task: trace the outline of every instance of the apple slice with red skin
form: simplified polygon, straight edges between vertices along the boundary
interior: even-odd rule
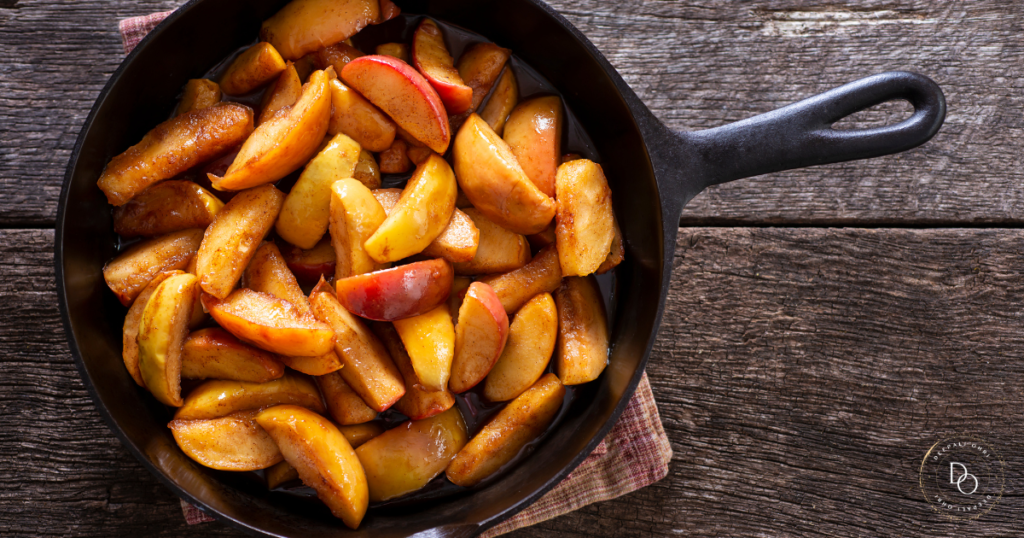
[[[329,236],[325,235],[312,249],[304,250],[292,245],[282,246],[281,251],[287,265],[299,282],[311,285],[315,284],[322,275],[329,276],[335,274],[336,260],[336,255]]]
[[[400,126],[437,153],[443,155],[451,142],[451,133],[447,112],[441,99],[433,87],[415,68],[394,57],[379,55],[368,55],[353,60],[346,65],[341,74],[344,83],[354,89],[387,114]]]
[[[349,277],[337,280],[335,284],[339,302],[351,313],[364,318],[380,321],[392,321],[419,315],[432,309],[447,299],[453,282],[453,271],[451,265],[443,259],[433,259],[408,264],[393,268]]]
[[[449,389],[456,393],[462,393],[472,388],[484,379],[498,360],[505,346],[509,332],[509,319],[497,295],[489,285],[481,282],[474,282],[469,287],[459,312],[456,330],[455,351],[449,382]]]
[[[459,114],[469,109],[473,100],[473,90],[465,83],[454,65],[454,61],[445,44],[441,30],[433,20],[426,18],[420,24],[414,34],[412,44],[412,59],[414,64],[436,91],[450,114]]]

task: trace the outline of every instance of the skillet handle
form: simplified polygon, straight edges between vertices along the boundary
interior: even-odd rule
[[[802,167],[875,157],[905,151],[925,143],[937,133],[945,118],[946,106],[943,93],[937,84],[925,76],[905,71],[894,71],[867,77],[774,111],[713,129],[683,134],[695,152],[695,162],[707,186],[763,174]],[[905,99],[913,105],[915,112],[909,119],[894,125],[862,130],[835,130],[831,126],[841,119],[862,110],[894,99]]]

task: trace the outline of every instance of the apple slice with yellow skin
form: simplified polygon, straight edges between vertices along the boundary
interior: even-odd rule
[[[197,228],[174,232],[138,243],[108,262],[103,269],[103,276],[108,286],[125,306],[131,305],[155,277],[162,272],[185,269],[195,256],[202,240],[203,230]]]
[[[401,198],[386,219],[364,243],[365,252],[378,263],[393,262],[421,252],[435,240],[446,228],[454,211],[457,192],[457,183],[451,168],[443,158],[433,154],[418,167],[403,190]]]
[[[204,293],[202,300],[204,307],[223,328],[242,340],[262,349],[283,355],[300,357],[325,355],[334,350],[334,331],[326,324],[303,312],[289,302],[269,294],[241,288],[222,300]]]
[[[331,416],[338,425],[352,425],[365,423],[377,418],[377,412],[365,404],[361,397],[346,383],[339,372],[334,372],[326,375],[318,376],[315,379],[326,403]]]
[[[332,134],[343,133],[351,137],[367,150],[377,152],[384,151],[390,147],[395,138],[396,132],[396,125],[390,118],[362,96],[339,81],[331,80],[330,87],[332,98],[333,110],[328,128],[328,132]]]
[[[163,180],[172,178],[196,166],[216,158],[246,140],[253,131],[253,111],[248,106],[232,103],[225,103],[181,114],[158,125],[144,136],[140,142],[115,157],[106,165],[97,183],[106,196],[109,203],[115,206],[121,206],[151,185]]]
[[[336,335],[336,352],[344,364],[340,372],[343,379],[362,399],[370,408],[378,412],[382,412],[388,409],[404,395],[406,390],[401,374],[384,347],[374,334],[358,319],[348,312],[338,301],[333,289],[326,281],[322,280],[311,293],[310,299],[315,315],[333,328]]]
[[[392,268],[340,279],[335,282],[338,300],[347,311],[364,318],[380,321],[391,321],[414,316],[427,312],[446,300],[450,292],[453,276],[451,265],[442,258],[411,263]]]
[[[302,83],[294,64],[291,61],[279,76],[273,86],[268,89],[263,98],[261,105],[261,111],[256,123],[257,127],[284,112],[297,102],[302,92]]]
[[[340,76],[346,85],[360,93],[418,140],[439,154],[444,154],[450,142],[451,134],[446,110],[438,94],[426,79],[410,65],[394,57],[379,55],[371,55],[358,58],[347,64]]]
[[[287,244],[282,247],[282,254],[289,268],[300,284],[314,285],[324,275],[331,275],[335,274],[336,255],[329,236],[325,236],[311,249],[301,249],[293,245]]]
[[[508,230],[487,218],[483,213],[474,208],[466,208],[465,213],[472,219],[479,231],[479,244],[475,255],[471,261],[453,264],[457,275],[474,275],[503,273],[517,269],[527,264],[531,258],[529,242],[525,236]]]
[[[211,107],[221,102],[222,92],[218,84],[212,80],[204,79],[190,79],[184,87],[175,115],[180,115],[192,111]]]
[[[566,276],[584,276],[594,273],[608,257],[614,236],[614,215],[611,199],[612,194],[601,166],[587,159],[578,159],[559,166],[556,180],[558,213],[556,220],[556,241],[562,273]]]
[[[219,211],[212,224],[207,228],[196,256],[196,273],[205,292],[221,299],[226,298],[235,287],[260,243],[271,229],[283,203],[284,195],[272,185],[263,185],[237,194]]]
[[[259,42],[247,49],[237,56],[224,73],[220,81],[221,90],[228,95],[242,95],[250,92],[262,86],[275,79],[286,67],[285,61],[274,47],[270,43]]]
[[[274,441],[265,430],[256,423],[255,418],[258,410],[244,411],[220,418],[196,420],[173,420],[168,425],[176,442],[185,454],[195,461],[209,468],[226,471],[253,471],[267,468],[285,460]]]
[[[222,380],[213,380],[205,381],[190,392],[174,416],[174,420],[193,420],[218,418],[242,411],[259,409],[285,404],[303,406],[319,413],[327,412],[314,382],[304,375],[286,371],[281,378],[263,383]]]
[[[379,188],[381,184],[381,171],[379,166],[372,154],[364,149],[360,154],[359,160],[357,163],[353,178],[359,181],[369,188],[374,189]]]
[[[343,41],[318,50],[312,54],[317,67],[324,70],[328,67],[333,67],[336,73],[340,73],[346,64],[356,58],[365,55],[349,43]]]
[[[264,410],[256,416],[256,420],[270,435],[277,444],[285,458],[297,471],[303,483],[315,489],[319,498],[330,508],[332,513],[352,529],[357,528],[364,516],[368,506],[368,492],[366,476],[353,448],[336,426],[323,417],[302,407],[283,405]]]
[[[240,190],[277,181],[300,167],[315,155],[326,133],[331,113],[331,96],[328,85],[331,75],[324,71],[317,71],[310,75],[310,80],[303,87],[302,94],[292,107],[257,127],[242,145],[235,159],[222,177],[208,174],[214,188],[220,190]]]
[[[280,378],[284,375],[284,365],[271,354],[243,343],[228,332],[220,328],[207,328],[190,333],[185,339],[182,345],[182,377],[189,379],[223,379],[261,383]]]
[[[504,408],[475,435],[453,460],[447,469],[446,475],[451,482],[464,487],[473,487],[492,475],[509,462],[530,442],[536,439],[550,426],[563,402],[565,388],[554,374],[549,373]]]
[[[442,391],[447,387],[451,371],[455,348],[455,331],[446,301],[426,313],[412,317],[393,321],[394,325],[408,353],[419,383],[427,390]]]
[[[624,260],[625,255],[622,232],[616,219],[613,214],[613,235],[609,254],[596,271],[596,274],[603,274],[613,269],[617,266]]]
[[[207,228],[224,204],[210,192],[190,181],[169,180],[153,185],[122,206],[114,209],[114,232],[123,237],[155,236],[191,228]]]
[[[357,448],[374,437],[383,433],[384,429],[378,423],[368,423],[359,425],[343,426],[337,427],[348,441],[353,449]],[[265,473],[268,489],[272,490],[288,482],[299,479],[298,471],[286,461],[281,462],[267,469]]]
[[[287,196],[277,220],[275,228],[279,236],[292,244],[305,249],[313,248],[327,231],[330,219],[331,187],[337,179],[352,177],[361,151],[360,145],[351,138],[343,134],[337,134],[327,144],[307,165]]]
[[[555,216],[555,202],[536,187],[525,174],[508,146],[479,115],[473,114],[468,118],[455,137],[454,150],[455,175],[462,190],[479,211],[498,224],[514,232],[526,235],[541,232]]]
[[[459,322],[455,329],[455,352],[451,368],[449,387],[452,392],[461,393],[473,388],[486,377],[501,355],[509,335],[509,319],[497,296],[489,285],[481,282],[475,282],[469,287],[458,314]]]
[[[160,273],[155,276],[148,285],[138,296],[127,312],[123,326],[123,345],[122,358],[129,373],[135,382],[141,387],[146,388],[139,367],[139,349],[137,340],[142,314],[149,299],[162,281],[171,276],[184,273],[181,271],[175,270]]]
[[[421,253],[426,256],[443,258],[453,263],[471,261],[476,254],[480,238],[480,232],[472,219],[464,212],[456,208],[453,212],[450,220],[444,229]],[[392,213],[402,195],[402,189],[374,189],[373,194],[388,215]]]
[[[511,324],[507,343],[501,356],[488,375],[484,387],[484,395],[487,400],[494,402],[513,400],[535,383],[541,376],[548,365],[554,351],[558,334],[558,314],[551,294],[543,293],[536,296],[524,305],[516,314]]]
[[[282,455],[282,461],[266,469],[265,474],[268,489],[272,490],[277,488],[283,484],[295,480],[299,480],[298,471],[290,464],[284,460]]]
[[[465,445],[468,439],[466,424],[457,406],[442,413],[423,420],[405,422],[372,439],[355,450],[365,471],[369,489],[370,500],[376,502],[385,501],[418,490],[444,471],[454,457]]]
[[[263,22],[260,33],[260,39],[273,45],[286,60],[296,60],[307,54],[350,38],[367,25],[377,22],[380,16],[380,8],[378,0],[293,0],[269,19]]]
[[[518,102],[518,83],[512,69],[505,69],[490,97],[480,112],[480,116],[495,132],[500,137],[503,133],[507,119]]]
[[[597,281],[591,277],[566,277],[562,285],[556,292],[555,297],[559,318],[559,331],[556,348],[556,364],[558,376],[565,385],[576,385],[596,380],[608,364],[609,342],[606,314]]]
[[[561,157],[561,143],[563,124],[562,104],[559,96],[544,96],[527,100],[517,105],[508,118],[504,132],[504,138],[527,176],[541,192],[550,197],[555,197],[555,176]]]
[[[407,63],[411,62],[410,58],[408,45],[401,43],[384,43],[376,47],[375,54],[380,55],[390,56]]]
[[[180,407],[183,403],[181,396],[181,346],[188,332],[188,322],[191,317],[195,296],[198,292],[196,276],[186,273],[170,275],[159,284],[148,299],[139,324],[138,344],[139,350],[139,369],[146,388],[163,404]]]
[[[390,266],[379,263],[369,256],[364,247],[366,241],[386,219],[386,213],[369,189],[357,180],[349,178],[338,180],[332,184],[330,191],[330,233],[333,247],[336,254],[336,265],[335,278],[339,279],[371,272]]]
[[[558,257],[558,252],[553,244],[541,250],[529,263],[522,267],[504,274],[483,277],[478,280],[489,284],[494,290],[508,314],[513,314],[523,305],[537,294],[553,292],[561,285],[562,277]]]
[[[412,56],[413,64],[434,88],[450,114],[459,114],[469,109],[472,104],[473,90],[464,83],[445,44],[441,30],[433,20],[425,17],[414,33],[412,44]]]
[[[392,324],[382,323],[374,324],[373,330],[384,344],[403,376],[406,388],[406,394],[394,405],[394,409],[413,420],[420,420],[434,416],[451,408],[455,403],[455,396],[447,389],[440,391],[428,391],[421,386],[413,368],[410,358],[397,332]]]

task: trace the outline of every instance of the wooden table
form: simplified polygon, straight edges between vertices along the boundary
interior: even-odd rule
[[[694,199],[683,213],[668,308],[648,371],[675,454],[669,477],[644,490],[520,531],[515,536],[714,536],[1019,535],[1024,498],[1019,495],[1024,397],[1024,334],[1021,328],[1024,251],[1024,41],[1020,39],[1024,5],[1010,0],[825,2],[796,0],[728,2],[558,0],[552,3],[595,42],[657,116],[676,129],[701,129],[748,117],[873,73],[904,68],[931,76],[945,89],[950,113],[938,137],[919,149],[892,157],[764,176],[711,189]],[[107,429],[86,392],[70,357],[57,309],[52,258],[56,204],[69,153],[91,104],[123,56],[116,28],[120,18],[175,8],[179,0],[0,0],[0,248],[8,261],[0,266],[0,294],[5,312],[0,319],[0,411],[0,535],[204,536],[240,534],[218,523],[186,527],[176,498],[143,469]],[[1000,452],[1008,468],[1006,493],[993,510],[972,523],[951,523],[927,505],[917,483],[920,463],[931,444],[955,432],[981,436]],[[892,103],[860,114],[849,123],[862,126],[898,121],[909,107]]]

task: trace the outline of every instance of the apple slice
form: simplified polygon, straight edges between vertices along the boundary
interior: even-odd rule
[[[223,328],[242,340],[265,350],[288,356],[322,356],[334,350],[334,331],[326,324],[303,312],[289,302],[269,294],[242,288],[232,293],[223,301],[205,293],[202,297],[203,306]]]
[[[377,418],[377,411],[369,407],[362,399],[344,380],[340,372],[335,372],[315,378],[326,403],[331,416],[338,425],[354,425],[368,422]]]
[[[373,422],[343,426],[339,426],[339,429],[353,448],[357,448],[371,439],[382,434],[385,430],[379,423]]]
[[[549,197],[555,197],[555,174],[560,163],[563,120],[561,99],[557,96],[546,96],[535,98],[522,102],[511,112],[505,127],[504,138],[526,174],[538,189]]]
[[[173,177],[217,157],[245,141],[253,130],[253,111],[249,107],[233,103],[225,103],[181,114],[158,125],[143,137],[141,141],[115,157],[106,165],[97,183],[111,205],[120,206],[151,185]]]
[[[259,409],[284,404],[303,406],[319,413],[326,412],[319,393],[314,383],[306,376],[292,372],[286,372],[281,378],[263,383],[222,380],[205,381],[190,392],[182,405],[174,415],[175,420],[193,420],[218,418],[242,411]]]
[[[181,406],[183,402],[180,395],[181,353],[182,343],[188,331],[188,322],[192,314],[195,296],[198,292],[196,276],[186,273],[170,275],[158,285],[147,301],[140,320],[138,338],[139,370],[145,386],[160,402],[172,406]]]
[[[220,87],[216,82],[206,79],[190,79],[186,84],[183,90],[175,115],[179,115],[193,111],[211,107],[221,102],[222,93]]]
[[[333,67],[336,73],[340,73],[346,64],[356,58],[365,55],[349,43],[342,41],[318,50],[313,55],[316,66],[320,69],[325,69],[328,67]]]
[[[328,85],[331,76],[323,71],[315,71],[305,86],[299,99],[286,111],[265,122],[255,129],[242,145],[235,159],[222,177],[209,174],[213,187],[218,190],[240,190],[277,181],[306,163],[317,151],[326,133],[331,113],[331,96]]]
[[[366,512],[368,505],[368,495],[367,480],[360,462],[351,446],[336,426],[321,416],[302,407],[281,405],[260,412],[255,420],[269,433],[280,449],[286,461],[296,469],[304,484],[316,490],[319,498],[330,508],[332,513],[352,529],[357,528]]]
[[[596,271],[596,274],[603,274],[613,269],[623,261],[625,256],[623,237],[617,219],[613,217],[613,235],[609,254]]]
[[[380,8],[380,18],[378,24],[388,21],[398,16],[401,12],[400,8],[390,0],[380,0],[379,4]]]
[[[103,269],[103,276],[108,286],[115,294],[123,305],[129,306],[157,275],[165,271],[185,269],[196,254],[202,239],[203,229],[187,229],[138,243],[122,253],[106,264]]]
[[[449,145],[451,134],[446,111],[438,94],[416,69],[402,61],[389,56],[371,55],[355,59],[344,68],[341,77],[348,86],[353,88],[386,113],[399,125],[438,154],[444,154]]]
[[[395,139],[396,129],[395,123],[361,95],[346,86],[338,80],[331,80],[330,85],[332,97],[333,110],[328,128],[328,132],[332,134],[343,133],[353,138],[366,150],[378,152],[388,149]]]
[[[284,365],[271,354],[243,343],[222,328],[207,328],[190,333],[185,339],[181,347],[182,364],[181,377],[189,379],[223,379],[261,383],[280,378],[284,375]]]
[[[443,413],[423,420],[405,422],[372,439],[355,450],[366,473],[370,500],[377,502],[388,500],[418,490],[444,471],[454,457],[466,444],[468,436],[465,422],[457,406]]]
[[[512,400],[525,391],[539,379],[548,365],[554,351],[558,334],[558,315],[554,300],[548,292],[535,296],[517,312],[511,324],[507,343],[501,356],[488,375],[484,387],[484,395],[487,400],[495,402]]]
[[[422,254],[426,256],[443,258],[453,263],[471,261],[476,254],[480,238],[480,233],[473,221],[465,212],[455,209],[445,228],[436,239],[423,249]],[[373,194],[388,215],[393,211],[402,195],[402,189],[374,189]]]
[[[284,460],[282,455],[282,461],[270,467],[265,470],[265,476],[267,483],[267,488],[270,490],[276,489],[283,484],[295,480],[299,480],[298,471],[290,464]]]
[[[458,64],[458,70],[461,77],[473,91],[473,96],[470,110],[476,110],[480,105],[500,75],[511,54],[510,50],[493,44],[484,42],[472,45],[460,58]]]
[[[479,243],[475,256],[471,261],[454,264],[455,273],[459,275],[473,275],[503,273],[517,269],[527,264],[531,259],[530,246],[526,237],[520,234],[507,230],[489,219],[481,212],[474,208],[468,208],[464,211],[472,220],[479,230]]]
[[[558,252],[553,244],[543,249],[526,265],[519,269],[503,274],[484,277],[479,280],[488,284],[494,289],[508,314],[514,313],[524,304],[537,294],[554,292],[563,281],[558,259]]]
[[[146,388],[139,367],[139,350],[137,338],[142,315],[149,298],[163,280],[175,274],[182,274],[182,271],[174,270],[160,273],[153,278],[148,285],[138,296],[127,312],[123,326],[123,345],[122,358],[129,373],[135,382],[141,387]]]
[[[555,202],[536,187],[525,174],[508,146],[479,115],[473,114],[468,118],[455,137],[454,150],[455,173],[460,187],[476,208],[493,221],[510,230],[525,235],[536,233],[544,229],[555,215]]]
[[[452,314],[454,323],[458,323],[458,313],[469,287],[473,282],[471,278],[463,276],[455,276],[453,282],[452,289],[448,300],[449,308]]]
[[[431,310],[420,315],[393,321],[394,325],[408,353],[419,383],[427,390],[436,391],[446,390],[451,371],[455,348],[455,331],[446,301]]]
[[[307,54],[350,38],[366,26],[379,21],[380,7],[377,0],[293,0],[269,19],[263,22],[260,33],[260,39],[273,45],[285,59],[294,61]]]
[[[549,245],[555,244],[556,240],[555,230],[556,224],[553,220],[544,230],[538,233],[527,236],[528,241],[532,247],[539,250]]]
[[[220,81],[221,90],[227,95],[242,95],[252,91],[275,79],[286,67],[285,61],[274,47],[270,43],[259,42],[247,49],[235,58],[224,73]]]
[[[406,394],[394,405],[394,409],[413,420],[419,420],[431,417],[446,411],[455,404],[455,398],[449,390],[435,391],[429,391],[420,385],[410,358],[397,332],[391,323],[375,323],[372,330],[381,340],[401,372],[405,382]]]
[[[563,402],[565,388],[554,374],[549,373],[504,408],[475,435],[453,460],[447,469],[446,475],[451,482],[464,487],[473,487],[492,475],[509,462],[529,443],[537,439],[550,426]]]
[[[339,279],[371,272],[388,267],[390,264],[380,264],[370,257],[364,247],[365,243],[386,219],[386,213],[368,188],[353,178],[336,180],[331,188],[330,213],[330,225],[332,245],[336,254],[336,267],[335,278]]]
[[[282,113],[297,102],[301,95],[302,89],[302,83],[294,64],[290,61],[286,68],[278,77],[274,85],[265,92],[261,105],[261,111],[256,123],[257,127]]]
[[[326,281],[322,280],[311,293],[310,299],[315,315],[334,329],[336,336],[336,350],[345,366],[340,372],[343,379],[363,400],[369,407],[378,412],[382,412],[390,407],[405,394],[405,387],[401,374],[379,340],[367,329],[365,325],[346,310],[338,301],[334,291]]]
[[[446,228],[454,212],[457,189],[455,176],[447,162],[434,154],[418,167],[406,186],[399,201],[384,221],[364,243],[366,253],[378,263],[393,262],[421,252],[435,240]]]
[[[288,266],[300,284],[314,285],[323,275],[334,275],[336,263],[336,255],[329,236],[325,235],[312,249],[304,250],[289,244],[282,249],[282,254]]]
[[[213,419],[189,420],[173,420],[168,425],[176,442],[185,454],[195,461],[207,467],[224,471],[253,471],[268,468],[284,460],[278,447],[265,430],[256,423],[255,418],[258,411],[251,410]]]
[[[601,166],[587,159],[578,159],[559,166],[556,180],[558,213],[556,220],[556,240],[562,272],[564,276],[584,276],[595,272],[608,257],[614,234],[614,214],[611,201],[611,193]]]
[[[469,109],[472,104],[473,90],[464,83],[445,44],[441,30],[433,20],[424,18],[414,33],[412,44],[412,62],[434,88],[450,114],[459,114]]]
[[[264,185],[240,193],[234,197],[219,211],[212,224],[207,228],[196,256],[196,273],[205,292],[222,299],[227,297],[234,288],[260,243],[270,230],[283,204],[284,195],[272,185]]]
[[[449,387],[454,393],[462,393],[474,387],[487,376],[501,355],[509,335],[509,318],[491,286],[481,282],[474,282],[468,289],[458,315],[459,322],[455,330],[455,353],[451,368]]]
[[[366,186],[371,189],[379,188],[381,184],[381,171],[379,166],[372,154],[364,149],[361,153],[354,172],[353,178],[364,184]]]
[[[565,385],[576,385],[596,380],[608,363],[609,343],[606,314],[597,281],[592,277],[566,277],[562,285],[554,294],[559,317],[559,332],[556,350],[556,363],[558,375]]]
[[[288,267],[276,244],[272,242],[264,242],[257,250],[245,270],[243,277],[243,286],[257,292],[262,292],[275,296],[288,302],[302,313],[307,314],[312,313],[306,296]]]
[[[338,299],[347,311],[364,318],[380,321],[390,321],[415,316],[431,310],[446,299],[450,291],[453,277],[451,265],[442,258],[411,263],[397,267],[340,279],[335,282]]]
[[[512,69],[507,68],[499,80],[489,99],[480,112],[481,117],[495,132],[498,136],[502,135],[508,117],[518,102],[518,83]]]
[[[327,144],[306,166],[299,178],[286,197],[275,226],[277,234],[288,242],[305,249],[312,248],[327,232],[330,219],[331,186],[338,179],[352,177],[361,151],[360,144],[344,134],[336,134]]]
[[[403,43],[385,43],[377,46],[375,50],[375,54],[389,56],[396,58],[406,63],[410,63],[409,47]]]
[[[114,232],[126,238],[140,236],[150,237],[191,228],[207,228],[224,204],[210,192],[190,181],[164,181],[148,188],[128,202],[114,210]]]

